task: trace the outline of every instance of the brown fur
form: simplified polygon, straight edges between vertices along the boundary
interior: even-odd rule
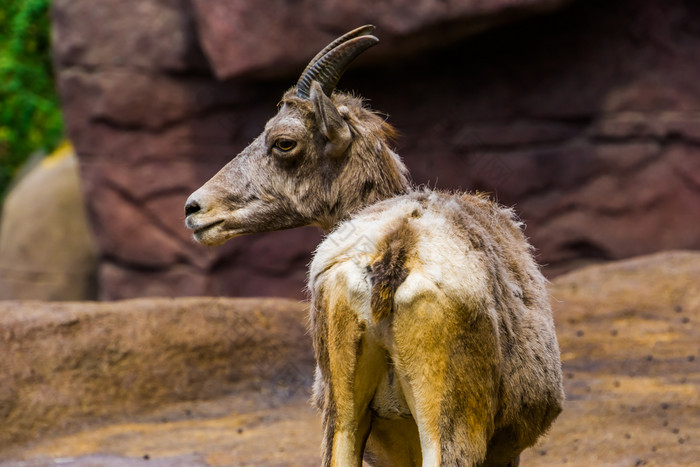
[[[563,397],[556,339],[551,326],[545,284],[513,212],[490,201],[483,195],[453,194],[423,190],[382,201],[366,208],[352,217],[347,223],[356,223],[363,218],[383,215],[395,204],[407,201],[416,204],[408,216],[399,218],[378,243],[378,254],[366,273],[372,284],[372,317],[376,323],[391,317],[391,360],[406,374],[413,375],[411,367],[428,368],[441,375],[439,380],[420,372],[412,376],[416,381],[430,379],[431,406],[436,432],[441,439],[442,465],[461,465],[465,459],[481,459],[483,465],[517,465],[518,454],[533,443],[558,415]],[[415,256],[422,233],[411,225],[411,219],[420,219],[423,213],[437,213],[448,222],[452,236],[450,240],[483,256],[488,295],[464,302],[437,291],[423,294],[408,309],[395,307],[394,296],[397,289],[417,266]],[[328,283],[345,290],[349,285],[339,286],[340,277],[322,272],[312,276],[310,285],[315,301],[313,317],[326,317],[332,308],[323,299],[338,293],[327,290]],[[375,437],[372,430],[369,434],[369,447],[377,452],[376,459],[382,459],[389,447]],[[321,364],[317,392],[322,393],[323,382],[336,380],[324,372]],[[318,361],[325,362],[323,345],[317,348]],[[316,324],[312,323],[312,333],[317,333]]]
[[[384,244],[381,248],[384,252],[380,258],[370,265],[369,277],[372,285],[371,308],[375,323],[388,317],[394,312],[394,295],[397,289],[406,278],[409,272],[405,265],[414,241],[414,235],[407,223],[403,222],[385,237]]]
[[[366,108],[360,98],[338,93],[329,98],[322,96],[324,103],[334,108],[348,126],[352,140],[342,156],[330,158],[323,155],[328,140],[319,133],[321,124],[314,110],[314,103],[296,96],[296,91],[294,87],[283,95],[278,114],[267,123],[266,130],[191,197],[190,201],[196,200],[199,210],[188,218],[188,226],[195,230],[195,240],[208,245],[215,245],[235,236],[249,233],[279,230],[315,224],[328,232],[351,212],[409,189],[407,170],[388,146],[397,133],[383,118]],[[199,232],[200,223],[192,222],[206,213],[223,221],[217,228]],[[295,140],[296,146],[293,150],[283,154],[275,150],[274,143],[280,136]],[[243,217],[232,217],[227,214],[254,205]]]
[[[559,354],[544,280],[513,212],[492,202],[486,196],[410,189],[406,168],[389,147],[395,130],[357,98],[346,94],[321,95],[315,82],[309,100],[298,98],[293,88],[284,95],[278,114],[269,121],[261,135],[189,199],[187,223],[199,242],[213,246],[241,234],[316,224],[330,233],[315,254],[308,280],[312,298],[310,326],[317,362],[314,402],[323,412],[324,440],[323,465],[361,465],[363,456],[382,465],[419,465],[424,461],[446,465],[499,466],[516,465],[519,453],[546,431],[561,409],[563,395]],[[275,147],[280,138],[294,141],[294,148],[283,152]]]

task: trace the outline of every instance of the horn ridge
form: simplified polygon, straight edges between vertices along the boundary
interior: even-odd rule
[[[300,79],[308,72],[315,63],[327,53],[343,43],[353,38],[371,34],[374,30],[376,26],[369,24],[357,28],[348,32],[337,38],[330,43],[314,56],[310,61],[300,76]]]
[[[312,81],[318,81],[326,95],[330,96],[335,88],[339,80],[351,62],[364,51],[378,43],[379,39],[371,35],[361,35],[347,40],[331,49],[309,66],[305,73],[301,76],[297,84],[297,96],[308,99],[310,96],[310,89]]]

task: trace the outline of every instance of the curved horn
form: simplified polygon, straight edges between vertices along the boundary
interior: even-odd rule
[[[373,25],[364,25],[346,33],[334,40],[325,47],[317,54],[310,61],[300,76],[300,80],[304,77],[314,64],[328,52],[345,42],[353,38],[371,34],[375,28]]]
[[[309,99],[311,83],[315,80],[319,82],[325,94],[330,96],[340,78],[351,62],[363,52],[380,41],[367,33],[373,29],[372,25],[356,29],[334,41],[321,52],[327,51],[319,58],[314,58],[300,78],[297,84],[297,97]],[[344,39],[347,36],[355,36],[348,39]]]

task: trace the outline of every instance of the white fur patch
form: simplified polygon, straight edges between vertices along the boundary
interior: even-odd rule
[[[377,250],[382,240],[397,224],[400,219],[407,218],[411,228],[416,234],[416,244],[407,261],[409,275],[397,291],[395,301],[407,303],[426,289],[436,289],[451,299],[464,303],[485,299],[489,294],[481,252],[469,250],[466,244],[455,237],[454,228],[441,213],[422,209],[418,202],[409,198],[399,197],[386,202],[386,209],[379,211],[362,212],[348,221],[342,223],[318,247],[310,268],[310,287],[320,273],[341,265],[342,270],[355,290],[370,292],[366,268],[383,253]],[[416,218],[410,215],[417,211],[421,213]]]

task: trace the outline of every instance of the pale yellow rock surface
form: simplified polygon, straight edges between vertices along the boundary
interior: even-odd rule
[[[0,465],[12,467],[54,465],[87,466],[252,466],[319,465],[320,418],[308,405],[308,379],[284,379],[256,372],[242,354],[271,355],[263,350],[273,340],[285,351],[274,351],[275,361],[293,363],[300,374],[312,371],[309,336],[303,332],[305,305],[283,300],[215,301],[214,313],[203,298],[170,303],[143,301],[115,303],[105,317],[121,313],[117,310],[147,308],[149,312],[131,311],[121,322],[127,334],[141,327],[138,316],[164,321],[161,340],[140,336],[133,348],[133,372],[153,371],[148,363],[164,341],[183,342],[177,323],[191,323],[182,333],[189,336],[187,345],[175,345],[174,362],[186,361],[178,353],[200,353],[187,364],[205,370],[212,342],[224,341],[239,353],[220,353],[212,368],[240,365],[243,379],[235,384],[225,383],[224,371],[198,372],[196,378],[183,383],[181,392],[158,389],[160,403],[147,397],[118,399],[109,407],[109,398],[98,398],[105,406],[102,420],[92,420],[72,410],[65,430],[56,425],[31,441],[4,443]],[[585,268],[557,279],[550,285],[563,362],[567,398],[565,409],[548,435],[522,455],[522,466],[694,466],[700,457],[700,253],[668,252],[630,260]],[[254,313],[261,318],[253,340],[227,338],[226,327]],[[201,386],[209,374],[212,388],[202,400],[187,385]],[[164,369],[161,386],[171,387],[182,373]],[[46,392],[51,388],[51,371],[42,375]],[[7,340],[7,320],[3,317],[0,338]],[[34,311],[35,316],[49,319],[54,311]],[[300,382],[298,387],[285,386],[285,381]],[[65,348],[76,348],[65,336]],[[31,386],[32,379],[13,382]],[[187,309],[193,310],[192,320],[186,320]],[[0,307],[0,316],[7,316],[7,308]],[[0,379],[0,388],[7,388],[6,380]],[[78,332],[71,338],[83,342]],[[144,381],[134,378],[136,388]],[[158,365],[169,366],[167,358]],[[27,332],[24,340],[36,335]],[[244,384],[246,377],[255,384]],[[42,339],[52,340],[48,332]]]
[[[4,202],[0,219],[0,299],[43,300],[86,300],[96,298],[97,255],[86,214],[78,169],[78,161],[72,147],[67,143],[29,169],[8,194]]]
[[[575,466],[695,466],[700,464],[700,252],[666,252],[644,257],[581,269],[556,279],[551,286],[552,301],[562,355],[567,400],[564,411],[547,437],[522,456],[523,465],[550,466],[570,465]]]
[[[142,299],[108,303],[0,302],[0,459],[16,456],[18,447],[52,436],[75,433],[86,427],[92,432],[94,427],[114,423],[177,421],[200,417],[208,419],[269,409],[292,400],[306,402],[313,371],[313,358],[310,339],[306,330],[306,305],[292,300],[274,299],[189,298],[185,299]],[[221,399],[221,403],[177,409],[172,404]],[[126,428],[124,438],[132,433]]]

